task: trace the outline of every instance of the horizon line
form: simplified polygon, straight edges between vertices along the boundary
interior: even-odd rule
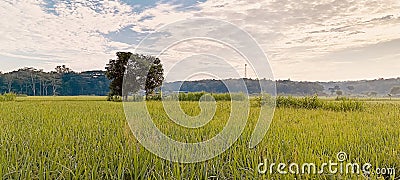
[[[282,78],[274,78],[274,81],[288,81],[307,82],[327,83],[332,82],[347,82],[366,81],[383,80],[400,79],[400,74],[399,76],[385,77],[370,78],[360,79],[351,79],[351,78],[344,80],[338,80],[340,79],[332,80],[308,80],[292,78],[288,77]],[[229,78],[219,79],[207,79],[189,80],[189,82],[201,81],[204,80],[216,80],[243,79],[247,79],[256,80],[257,78],[251,77],[232,78],[227,77]],[[43,72],[47,72],[47,73],[52,72],[54,71],[44,71],[44,69],[38,69],[34,67],[32,67],[26,66],[28,67],[24,67],[8,71],[2,72],[4,71],[0,71],[0,74],[5,74],[18,71],[19,70],[26,68],[33,68],[37,70],[43,70]],[[79,73],[94,71],[101,71],[106,72],[105,68],[103,69],[93,69],[78,71],[72,69],[71,68],[72,72]],[[181,82],[186,80],[176,80],[174,81],[165,81],[165,83]],[[259,78],[257,79],[263,79],[270,80],[272,79],[263,78]]]

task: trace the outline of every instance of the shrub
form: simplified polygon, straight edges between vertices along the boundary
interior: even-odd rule
[[[335,111],[360,111],[364,109],[364,105],[363,102],[353,100],[346,98],[341,98],[330,102],[321,100],[316,96],[309,97],[297,98],[290,96],[286,97],[282,96],[278,96],[276,99],[276,107],[293,108],[314,109],[321,109]],[[255,99],[260,103],[256,103],[257,106],[263,105],[263,101],[259,98]]]
[[[162,99],[162,95],[160,94],[153,94],[155,95],[150,95],[146,96],[146,100],[149,101],[161,101]],[[142,96],[134,95],[133,97],[133,101],[135,101],[135,102],[143,100],[143,97]]]
[[[240,98],[241,100],[240,95],[234,96],[236,97],[231,96],[231,94],[227,93],[223,93],[225,94],[212,94],[212,95],[216,101],[231,101],[232,99],[236,100],[240,100]]]
[[[251,102],[251,106],[259,107],[264,105],[271,106],[275,106],[276,104],[276,100],[277,98],[270,96],[272,95],[267,94],[263,94],[260,96],[258,96],[252,99]]]
[[[203,97],[202,101],[213,101],[211,100],[220,101],[230,101],[232,100],[237,101],[241,101],[246,99],[246,97],[245,95],[240,93],[232,94],[228,93],[218,94],[209,94],[205,92],[193,92],[189,93],[179,93],[178,95],[179,101],[201,101],[199,100]],[[168,97],[165,98],[168,99],[175,99],[172,97],[177,95],[171,95]],[[211,96],[207,96],[207,94],[209,95]],[[212,96],[213,98],[209,97]]]
[[[110,93],[107,97],[107,101],[122,102],[122,97],[117,95],[110,95]]]
[[[15,93],[4,93],[6,94],[0,95],[0,101],[15,101],[17,96]]]
[[[323,108],[324,104],[317,96],[308,97],[300,98],[295,98],[291,96],[287,97],[282,96],[278,96],[278,97],[276,101],[276,106],[279,107],[297,108],[314,109],[318,109]]]
[[[364,105],[363,102],[351,100],[342,100],[339,102],[330,102],[325,105],[325,109],[335,111],[360,111],[364,109]]]

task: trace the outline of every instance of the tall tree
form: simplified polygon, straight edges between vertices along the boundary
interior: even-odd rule
[[[121,97],[126,98],[128,94],[128,91],[124,91],[124,95],[122,89],[124,88],[130,92],[135,93],[141,89],[143,89],[146,91],[146,95],[150,95],[154,92],[155,88],[159,87],[164,79],[163,76],[163,70],[161,62],[159,59],[152,56],[146,56],[139,54],[133,54],[129,52],[117,52],[117,60],[110,60],[106,67],[107,71],[106,76],[111,80],[110,87],[110,96],[116,95]],[[123,81],[125,76],[127,80],[125,83]]]
[[[27,75],[30,80],[30,86],[33,93],[33,96],[36,96],[36,84],[37,74],[37,70],[35,68],[29,67],[31,68],[24,68],[23,71],[27,73]]]
[[[51,76],[52,77],[50,73],[45,73],[43,72],[41,76],[39,77],[41,77],[42,85],[42,95],[47,96],[49,95],[48,88],[51,86],[52,80]]]
[[[57,92],[57,91],[61,86],[62,85],[61,74],[57,73],[56,71],[52,71],[51,73],[50,71],[50,77],[51,81],[50,82],[52,89],[52,94],[53,96],[58,95]]]
[[[62,66],[57,66],[54,71],[51,72],[52,83],[53,95],[58,95],[58,94],[57,90],[63,87],[64,81],[63,83],[63,78],[65,74],[75,73],[69,68],[65,66],[67,65],[60,65]]]
[[[153,94],[155,89],[161,86],[164,79],[163,74],[164,71],[160,59],[152,57],[149,57],[150,59],[153,63],[151,66],[147,75],[146,83],[145,88],[146,93],[146,97],[152,94]]]
[[[20,94],[25,94],[30,96],[41,95],[80,95],[98,95],[102,96],[107,94],[109,90],[108,86],[110,81],[106,78],[105,71],[100,70],[96,71],[89,71],[78,73],[74,72],[64,65],[62,66],[57,66],[54,71],[49,72],[45,72],[42,70],[38,70],[34,68],[25,67],[5,74],[0,74],[0,93],[9,92],[14,92]]]
[[[6,84],[7,88],[7,92],[10,93],[12,90],[12,85],[15,78],[15,76],[11,73],[8,73],[4,74],[4,80]]]
[[[132,53],[128,52],[116,52],[117,58],[118,59],[114,60],[110,60],[106,67],[106,75],[108,79],[112,80],[109,87],[110,89],[110,96],[122,96],[122,89],[124,73],[125,73],[128,62],[132,55]]]

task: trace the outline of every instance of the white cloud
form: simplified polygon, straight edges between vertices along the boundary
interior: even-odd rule
[[[0,50],[2,55],[13,57],[28,58],[54,63],[61,61],[77,70],[94,69],[102,69],[109,58],[114,57],[115,50],[133,50],[136,44],[128,44],[105,38],[104,34],[116,32],[124,27],[131,27],[134,32],[148,33],[167,24],[180,20],[195,17],[204,17],[215,18],[231,22],[250,33],[260,44],[269,57],[277,78],[312,79],[319,76],[323,80],[328,78],[320,73],[333,70],[331,78],[361,78],[369,76],[368,72],[355,69],[362,66],[361,62],[355,62],[349,57],[331,60],[330,55],[352,48],[358,48],[362,51],[364,47],[372,46],[381,42],[388,42],[400,38],[400,0],[322,0],[318,1],[312,0],[299,1],[291,0],[261,0],[231,1],[211,0],[195,5],[196,9],[182,11],[181,6],[161,3],[140,12],[134,12],[133,7],[118,1],[74,1],[67,3],[60,1],[54,5],[54,14],[45,12],[42,1],[33,1],[15,0],[0,4]],[[348,71],[345,76],[334,71],[335,67],[339,68],[338,64]],[[393,52],[388,57],[396,57],[400,54]],[[385,61],[384,57],[380,57],[380,62]],[[349,64],[358,64],[359,66],[349,66]],[[193,25],[202,28],[198,23]],[[386,61],[394,62],[392,58]],[[395,71],[389,68],[385,71]],[[220,32],[222,36],[226,32]],[[188,51],[188,47],[183,50]]]
[[[386,42],[400,38],[400,1],[394,0],[362,1],[349,1],[345,0],[323,1],[292,1],[288,0],[272,1],[218,1],[208,1],[199,5],[202,11],[196,15],[206,17],[214,17],[232,22],[244,29],[253,35],[267,53],[278,78],[283,77],[290,77],[293,79],[314,79],[320,75],[320,71],[314,71],[311,69],[320,69],[323,71],[332,71],[332,68],[325,68],[336,63],[327,59],[322,59],[332,53],[339,52],[350,48],[370,46],[382,42]],[[331,77],[343,78],[342,68],[333,71]],[[360,66],[353,66],[354,69],[346,74],[351,77],[351,72],[356,72],[358,67],[363,67],[360,61],[355,63]],[[360,74],[354,73],[355,77],[360,78],[364,78]],[[351,58],[346,58],[341,61],[352,61]],[[382,66],[388,71],[396,71],[393,69],[388,69]],[[309,69],[305,72],[301,69]],[[318,64],[325,64],[319,67]],[[320,63],[310,63],[316,61]],[[292,64],[296,64],[294,69]]]
[[[103,37],[102,33],[108,33],[119,29],[124,26],[136,23],[136,17],[132,11],[131,7],[117,2],[108,1],[104,1],[102,6],[98,7],[99,12],[97,12],[90,6],[84,6],[90,1],[75,1],[70,4],[63,2],[56,4],[54,10],[56,14],[46,13],[42,7],[43,2],[37,1],[14,1],[10,3],[4,3],[0,5],[0,50],[3,55],[28,59],[42,59],[44,62],[57,60],[66,64],[77,70],[92,69],[98,68],[103,69],[106,61],[113,56],[111,52],[107,52],[108,47],[123,47],[123,44],[115,42],[109,42],[109,40]],[[35,54],[40,54],[51,58],[44,58],[36,57]],[[20,56],[21,53],[26,55]]]

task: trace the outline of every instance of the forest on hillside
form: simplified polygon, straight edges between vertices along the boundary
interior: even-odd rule
[[[0,93],[13,92],[20,95],[37,96],[51,96],[55,95],[64,96],[89,95],[106,95],[109,91],[109,84],[110,82],[105,75],[105,71],[95,71],[75,72],[64,66],[57,66],[54,71],[48,72],[29,67],[30,68],[22,68],[18,70],[7,73],[0,73]]]
[[[395,97],[400,96],[400,78],[393,78],[391,79],[361,80],[359,81],[323,82],[292,81],[290,80],[277,80],[275,85],[277,94],[287,96],[287,95],[302,96],[318,95],[321,96],[341,96],[364,97]],[[215,93],[224,93],[228,92],[228,87],[232,87],[229,92],[244,92],[239,85],[243,82],[245,83],[249,94],[255,94],[260,93],[260,84],[263,85],[263,92],[275,92],[270,88],[274,88],[273,81],[264,79],[260,80],[252,79],[228,79],[224,80],[204,80],[179,82],[170,82],[165,84],[162,91],[175,91],[177,90],[187,92],[199,92],[201,91]]]
[[[64,96],[91,95],[106,96],[109,92],[110,81],[106,76],[106,71],[101,70],[93,71],[75,72],[65,66],[57,66],[54,71],[49,72],[29,67],[6,73],[0,73],[0,93],[11,92],[32,96],[51,96],[55,95]],[[375,97],[400,96],[400,78],[393,78],[391,79],[384,79],[336,82],[312,82],[302,81],[280,80],[275,81],[277,93],[281,95],[307,96],[316,94],[320,96],[346,96],[369,97]],[[230,92],[244,92],[240,85],[243,81],[245,83],[248,93],[253,94],[260,93],[260,84],[263,85],[264,92],[273,92],[273,81],[264,79],[260,80],[252,79],[237,79],[211,80],[188,81],[182,82],[164,82],[163,88],[163,92],[169,92],[178,90],[188,92],[199,92],[224,93],[229,92],[227,86],[231,87]]]
[[[273,81],[264,79],[260,80],[252,79],[244,78],[246,79],[237,79],[215,80],[206,80],[192,81],[178,82],[166,83],[163,88],[163,91],[176,91],[176,90],[188,92],[201,92],[201,91],[214,93],[241,92],[246,92],[246,91],[250,94],[258,94],[262,91],[270,94],[275,92],[274,87],[276,87],[276,91],[280,94],[293,95],[312,95],[322,93],[324,89],[323,85],[313,82],[300,82],[285,80],[278,80],[275,85]],[[243,88],[243,84],[245,85],[246,89]]]

